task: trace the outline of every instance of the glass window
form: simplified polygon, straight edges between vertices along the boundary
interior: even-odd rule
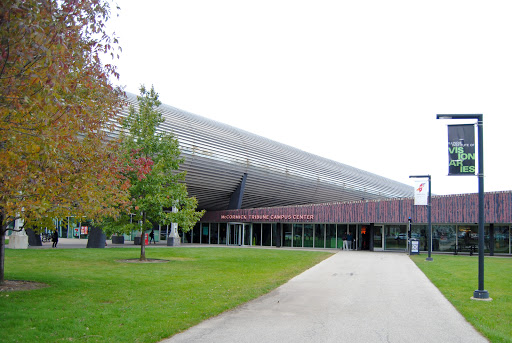
[[[180,236],[182,237],[183,243],[191,243],[193,227],[192,229],[188,231],[185,233],[182,232]]]
[[[343,241],[342,239],[343,235],[347,233],[347,225],[345,224],[338,224],[337,227],[337,248],[340,249],[341,249],[343,245]]]
[[[170,225],[161,225],[160,228],[160,232],[159,239],[163,241],[167,241],[166,240],[168,236],[168,230],[170,229]]]
[[[271,246],[271,224],[263,224],[262,227],[262,234],[263,246]]]
[[[456,233],[455,225],[432,225],[432,251],[454,251],[456,242],[456,237],[455,231]],[[425,227],[428,228],[428,226]]]
[[[406,225],[385,225],[385,250],[394,250],[396,249],[405,250],[407,245],[407,230]]]
[[[311,224],[304,224],[304,247],[313,247],[313,225]]]
[[[420,240],[420,250],[425,251],[427,251],[427,241],[426,237],[427,231],[427,225],[418,225],[412,224],[411,227],[411,238]]]
[[[200,226],[197,224],[196,224],[192,232],[192,238],[191,243],[200,243]]]
[[[478,244],[478,225],[459,225],[457,233],[457,242],[458,246],[462,249],[466,249],[470,247]]]
[[[315,229],[314,233],[315,237],[314,246],[316,248],[324,248],[325,244],[325,224],[315,224]]]
[[[494,252],[497,253],[510,253],[509,249],[510,237],[509,235],[510,231],[508,226],[495,226],[494,229]]]
[[[219,244],[225,244],[227,243],[226,238],[227,240],[227,223],[220,223],[219,226]]]
[[[325,247],[328,248],[336,248],[336,225],[334,224],[326,224],[326,242]]]
[[[253,234],[252,232],[253,238],[253,245],[261,246],[261,224],[253,224]]]
[[[201,233],[201,243],[204,244],[208,244],[209,242],[209,224],[207,223],[203,223]]]
[[[244,245],[252,245],[251,239],[252,241],[251,230],[251,224],[244,224],[243,227],[244,230],[243,235]]]
[[[271,230],[272,234],[271,238],[272,242],[271,245],[274,246],[281,246],[283,237],[282,236],[282,226],[277,224],[278,223],[269,224],[271,225]]]
[[[210,244],[218,244],[218,234],[219,232],[217,223],[213,223],[211,224],[210,225]]]
[[[352,242],[352,246],[348,247],[351,249],[356,249],[357,247],[357,226],[354,224],[350,224],[349,227],[349,231],[351,234],[353,239]]]
[[[290,247],[292,246],[292,237],[293,239],[292,232],[292,225],[290,224],[282,224],[283,234],[284,235],[283,246]]]
[[[293,233],[294,237],[293,244],[294,247],[302,247],[302,238],[303,224],[293,224]]]

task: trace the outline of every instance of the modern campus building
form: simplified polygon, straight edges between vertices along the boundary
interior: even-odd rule
[[[414,206],[413,187],[261,137],[252,133],[162,104],[160,110],[165,120],[160,129],[176,134],[183,158],[182,170],[187,170],[186,181],[189,195],[198,198],[198,208],[207,211],[193,230],[181,235],[183,243],[215,245],[265,246],[319,248],[342,248],[341,238],[349,232],[354,237],[352,249],[369,250],[405,250],[407,246],[408,226],[411,218],[411,237],[418,239],[422,250],[427,250],[427,206]],[[478,194],[432,197],[432,248],[434,252],[452,252],[474,246],[478,240]],[[510,231],[512,223],[512,191],[485,194],[485,250],[492,254],[512,254]],[[87,238],[87,226],[71,218],[57,224],[61,237]],[[159,233],[156,238],[165,239],[170,231],[169,226],[157,225],[154,229]],[[128,94],[128,102],[137,107],[136,95]]]
[[[409,217],[411,221],[411,236],[420,240],[420,248],[427,251],[427,206],[414,206],[413,187],[340,163],[320,157],[239,129],[162,104],[160,109],[166,120],[161,129],[175,133],[185,161],[181,168],[187,171],[186,181],[189,194],[198,198],[198,208],[207,212],[194,229],[181,236],[184,243],[214,244],[251,246],[275,246],[321,248],[341,248],[341,239],[348,231],[354,236],[353,248],[364,250],[406,250]],[[432,251],[451,252],[476,244],[478,239],[478,194],[438,196],[432,197]],[[512,223],[512,191],[485,194],[485,252],[504,254],[511,254],[510,228]],[[162,239],[166,236],[168,228],[159,226]],[[136,106],[136,96],[128,94],[129,102]]]

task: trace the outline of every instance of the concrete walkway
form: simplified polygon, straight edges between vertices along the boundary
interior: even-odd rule
[[[404,253],[378,253],[354,251],[341,251],[270,293],[230,311],[208,320],[184,332],[162,341],[166,343],[183,342],[260,342],[390,342],[394,343],[449,342],[488,342],[457,311]]]

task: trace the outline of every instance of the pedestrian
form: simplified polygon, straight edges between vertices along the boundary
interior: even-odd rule
[[[151,243],[152,240],[154,244],[156,244],[154,236],[154,231],[153,228],[149,235],[150,239],[149,243]]]
[[[343,245],[343,250],[348,250],[348,246],[347,235],[345,232],[345,235],[344,233],[342,237]]]
[[[52,238],[52,248],[56,248],[57,247],[58,239],[58,232],[56,229],[53,233]]]
[[[353,241],[353,237],[351,233],[349,232],[347,236],[348,246],[348,250],[352,250],[353,246],[352,245]]]

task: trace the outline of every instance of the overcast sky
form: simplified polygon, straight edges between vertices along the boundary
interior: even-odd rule
[[[415,185],[409,175],[432,174],[432,192],[438,194],[478,192],[477,177],[448,177],[447,124],[461,124],[465,121],[436,120],[436,113],[483,113],[484,120],[485,191],[512,190],[510,141],[512,117],[512,1],[435,1],[391,0],[324,1],[160,0],[119,0],[120,16],[111,22],[123,49],[118,65],[122,84],[128,92],[138,93],[139,84],[154,85],[163,103],[230,125],[309,152],[408,184]]]

